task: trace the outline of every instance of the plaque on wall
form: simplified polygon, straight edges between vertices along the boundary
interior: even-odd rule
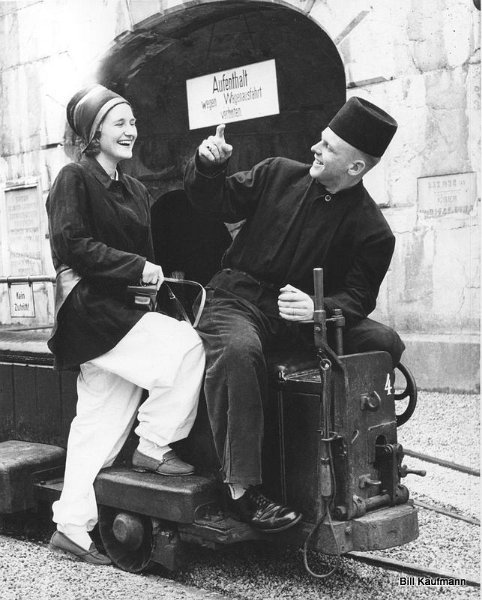
[[[476,172],[418,178],[418,210],[428,216],[436,217],[456,213],[469,213],[473,209],[476,198]]]
[[[38,275],[42,273],[42,252],[41,219],[39,207],[39,191],[37,186],[13,188],[5,190],[5,211],[8,248],[8,252],[10,259],[10,265],[9,274],[13,276],[21,276]]]

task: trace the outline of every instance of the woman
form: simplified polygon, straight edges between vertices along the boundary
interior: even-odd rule
[[[93,564],[109,564],[111,560],[98,552],[89,535],[98,520],[93,482],[101,468],[111,465],[124,443],[137,415],[139,443],[133,457],[134,466],[168,476],[192,474],[193,467],[181,461],[168,445],[187,436],[195,419],[199,392],[204,368],[204,354],[199,337],[190,325],[155,312],[145,312],[127,304],[126,287],[130,284],[163,284],[163,269],[153,262],[149,194],[140,182],[122,173],[118,166],[119,161],[130,158],[137,135],[135,121],[129,101],[102,86],[98,85],[75,94],[67,106],[67,121],[82,141],[83,155],[80,161],[63,167],[53,185],[47,201],[52,259],[57,272],[56,323],[49,345],[55,357],[56,367],[62,369],[79,367],[77,412],[70,429],[63,491],[60,500],[53,504],[53,519],[58,525],[50,544],[51,549]],[[138,410],[142,389],[149,390],[149,396]]]

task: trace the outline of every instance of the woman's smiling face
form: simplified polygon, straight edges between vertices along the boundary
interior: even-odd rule
[[[121,103],[113,107],[107,114],[101,124],[100,129],[101,133],[99,142],[100,144],[100,154],[104,156],[110,162],[116,162],[131,158],[133,146],[137,136],[136,120],[129,104],[125,103]]]

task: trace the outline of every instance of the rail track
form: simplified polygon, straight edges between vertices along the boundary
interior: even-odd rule
[[[480,469],[475,469],[449,461],[421,453],[405,448],[404,450],[404,454],[411,457],[416,458],[420,460],[441,466],[467,474],[480,477]]]
[[[350,552],[341,557],[347,560],[364,564],[387,571],[400,572],[404,574],[422,578],[428,578],[435,586],[438,580],[445,580],[462,581],[465,586],[476,589],[480,588],[480,581],[477,577],[460,572],[456,569],[435,568],[422,564],[423,560],[412,562],[396,559],[389,556],[375,553]],[[447,507],[432,500],[430,502],[418,500],[416,497],[413,502],[421,511],[428,511],[441,515],[455,521],[462,521],[461,526],[480,527],[480,520],[451,507]],[[448,471],[456,471],[471,476],[480,476],[480,472],[475,469],[426,455],[410,450],[405,450],[406,455],[431,463],[439,465]],[[25,540],[25,534],[21,534],[9,533],[14,537]],[[208,585],[205,581],[200,581],[197,585]],[[478,534],[478,530],[475,530],[474,539]],[[30,527],[34,526],[31,520]],[[39,538],[38,541],[46,541]],[[216,557],[212,561],[216,563]]]
[[[351,552],[342,556],[342,558],[352,561],[362,563],[373,567],[377,567],[387,571],[401,572],[408,575],[412,575],[416,577],[427,578],[435,585],[435,581],[444,580],[463,581],[463,585],[475,588],[480,588],[480,580],[474,577],[458,572],[453,572],[449,570],[431,568],[427,566],[417,563],[394,559],[386,556],[377,555],[373,553]],[[461,520],[475,527],[480,526],[480,521],[472,517],[436,505],[414,500],[414,504],[423,510],[435,512],[454,520]],[[7,532],[3,532],[17,539],[25,539],[25,531],[20,530]],[[38,542],[45,542],[50,533],[45,530],[39,536],[35,536]],[[30,522],[26,527],[31,529],[34,523],[32,514]]]
[[[424,578],[443,580],[463,581],[465,585],[473,587],[480,587],[480,580],[475,579],[460,573],[457,574],[418,565],[418,564],[395,560],[379,556],[374,556],[360,552],[349,552],[346,556],[352,559],[369,565],[381,567],[390,570],[398,571]]]
[[[350,552],[344,556],[356,561],[390,570],[399,571],[412,575],[434,579],[463,580],[467,586],[480,587],[480,580],[463,574],[450,572],[385,557],[361,552]],[[469,467],[410,450],[404,449],[405,455],[463,473],[480,477],[480,471]],[[414,505],[425,510],[432,511],[455,520],[460,520],[476,526],[480,527],[480,520],[476,518],[453,511],[436,505],[423,502],[418,500],[413,500]]]

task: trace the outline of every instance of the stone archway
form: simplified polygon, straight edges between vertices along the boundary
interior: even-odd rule
[[[229,123],[225,136],[236,148],[229,166],[231,171],[247,168],[267,156],[281,155],[303,161],[311,161],[310,147],[319,136],[321,130],[345,100],[345,76],[342,62],[334,43],[314,21],[294,8],[269,2],[253,2],[229,1],[222,2],[186,3],[178,9],[157,13],[119,41],[105,58],[99,71],[99,81],[123,94],[131,100],[135,108],[139,129],[136,159],[133,163],[132,171],[150,187],[155,197],[166,191],[180,186],[185,162],[203,138],[211,133],[210,129],[189,130],[185,86],[186,79],[205,74],[274,58],[277,70],[280,114],[241,122]]]

